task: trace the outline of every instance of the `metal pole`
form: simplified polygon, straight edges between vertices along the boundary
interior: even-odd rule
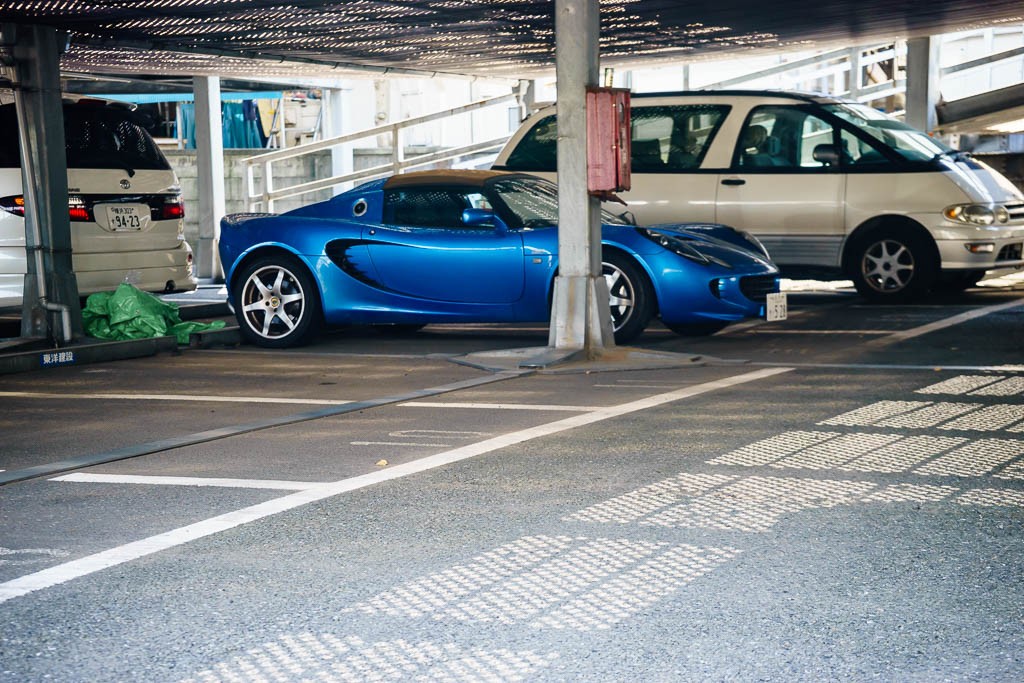
[[[8,24],[3,27],[5,42],[13,42],[13,85],[19,128],[25,218],[27,271],[24,285],[21,333],[23,337],[47,337],[55,344],[65,344],[82,334],[82,323],[76,277],[73,271],[71,235],[68,208],[67,166],[59,67],[59,56],[65,46],[66,35],[50,27],[36,26],[16,26]]]
[[[197,274],[201,278],[219,279],[223,277],[218,251],[220,220],[225,214],[224,155],[220,87],[220,77],[194,77],[193,82],[195,100],[199,233],[196,255]]]
[[[600,202],[588,193],[587,172],[586,86],[598,84],[599,0],[555,0],[556,53],[556,89],[558,126],[557,157],[559,212],[559,273],[555,283],[548,345],[561,349],[582,349],[588,359],[595,359],[605,347],[614,347],[607,286],[601,271]]]
[[[939,48],[941,42],[939,37],[910,38],[907,42],[906,114],[904,119],[908,125],[926,132],[933,131],[937,126],[936,106],[939,100],[939,81],[940,77]]]

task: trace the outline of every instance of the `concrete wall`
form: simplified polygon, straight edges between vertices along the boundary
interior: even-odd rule
[[[165,150],[165,154],[179,179],[185,204],[185,237],[194,247],[199,237],[196,151],[192,150]],[[274,163],[274,185],[277,189],[332,176],[331,152],[326,150]],[[267,151],[261,150],[228,149],[224,151],[225,195],[225,209],[228,214],[248,211],[246,169],[240,160]],[[370,148],[354,150],[353,170],[360,170],[389,163],[392,157],[391,149]],[[329,189],[275,202],[275,213],[283,212],[329,198],[332,194]],[[410,146],[405,152],[408,157],[436,151],[436,148]],[[262,167],[256,169],[257,179],[261,175]],[[445,166],[449,164],[443,163],[434,166]]]
[[[185,236],[190,243],[195,244],[198,238],[198,203],[196,154],[194,150],[165,150],[166,155],[180,182],[185,206]],[[280,188],[331,175],[331,159],[329,151],[274,163],[275,187]],[[232,149],[224,151],[225,195],[225,208],[228,214],[248,211],[245,166],[238,161],[266,150],[250,150]],[[275,211],[282,212],[330,197],[329,190],[275,202]]]

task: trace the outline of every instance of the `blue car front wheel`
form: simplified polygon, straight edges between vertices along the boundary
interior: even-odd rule
[[[320,305],[315,281],[301,262],[295,257],[285,254],[276,254],[258,258],[248,264],[237,278],[232,298],[235,303],[235,312],[242,336],[254,345],[271,348],[284,348],[305,343],[316,333],[320,323]]]
[[[655,306],[655,296],[648,280],[637,264],[628,257],[613,252],[605,255],[602,265],[603,274],[608,288],[613,331],[616,343],[626,343],[634,339],[644,331],[653,314]]]

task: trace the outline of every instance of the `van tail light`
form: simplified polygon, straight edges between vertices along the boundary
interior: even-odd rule
[[[184,218],[184,204],[180,195],[166,198],[160,208],[160,220],[175,220]]]
[[[69,218],[71,222],[87,222],[93,220],[92,213],[86,203],[81,197],[73,196],[69,196]],[[17,216],[24,217],[25,213],[25,204],[23,195],[17,195],[0,198],[0,209]]]
[[[71,222],[87,222],[92,220],[92,215],[89,208],[81,197],[69,196],[69,217]]]
[[[23,195],[17,195],[15,196],[9,196],[0,198],[0,209],[17,216],[24,217],[25,212],[24,199]]]

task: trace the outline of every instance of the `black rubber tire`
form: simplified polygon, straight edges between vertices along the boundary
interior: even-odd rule
[[[665,327],[679,335],[690,337],[708,336],[712,335],[728,326],[729,322],[711,322],[689,323],[664,323]]]
[[[305,265],[297,258],[288,254],[274,254],[257,258],[248,264],[237,277],[232,288],[232,301],[242,337],[251,344],[267,348],[285,348],[305,344],[316,335],[322,324],[322,311],[316,282]]]
[[[928,237],[915,231],[898,230],[875,230],[861,237],[851,246],[850,275],[859,294],[869,301],[879,303],[895,303],[916,299],[926,294],[934,284],[938,276],[939,266],[936,250]]]
[[[633,340],[643,332],[655,312],[655,294],[646,276],[633,259],[614,252],[605,255],[602,265],[602,270],[609,288],[610,304],[614,336],[616,344],[624,344]]]
[[[377,324],[372,326],[375,331],[385,336],[401,337],[413,334],[423,328],[426,324]]]

